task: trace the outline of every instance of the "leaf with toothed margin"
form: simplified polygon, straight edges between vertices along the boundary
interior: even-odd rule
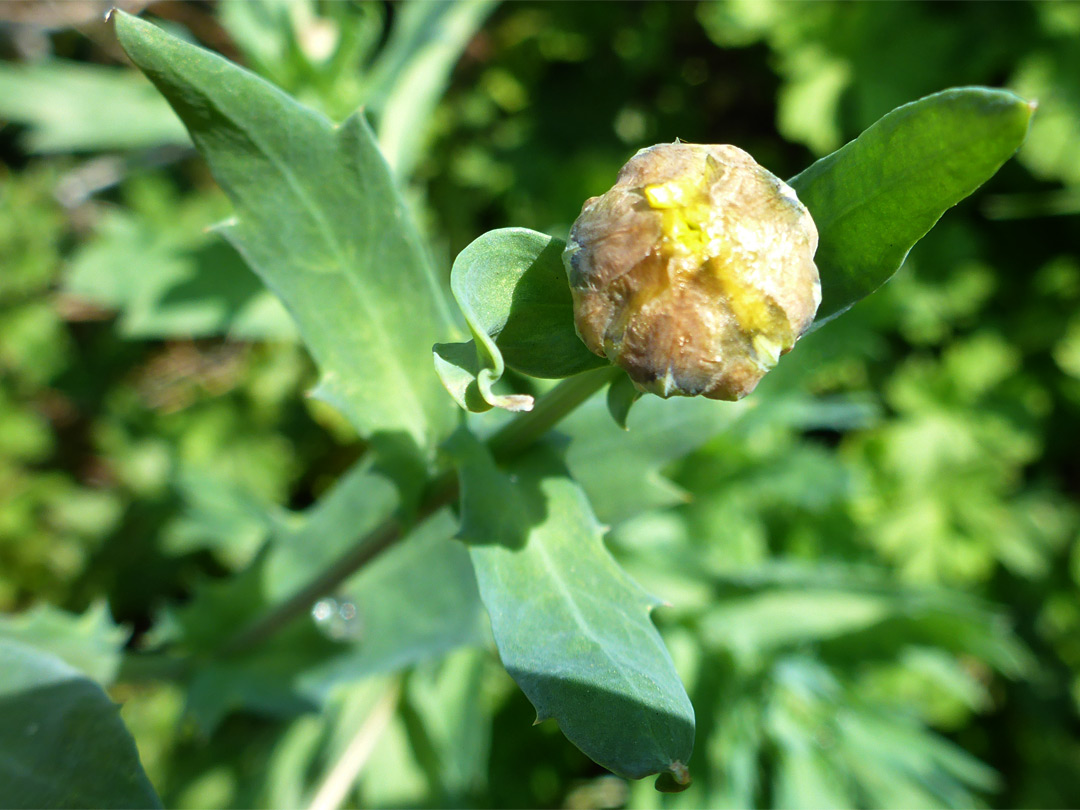
[[[438,338],[455,332],[448,299],[434,272],[420,236],[398,192],[368,124],[359,112],[337,126],[256,76],[222,58],[122,12],[114,12],[116,33],[125,51],[173,106],[217,180],[235,205],[236,217],[220,230],[288,308],[324,377],[314,393],[341,409],[362,435],[399,456],[431,460],[438,443],[451,431],[458,418],[428,366],[431,346]]]
[[[694,739],[694,710],[649,612],[659,603],[629,578],[604,547],[601,528],[581,488],[567,476],[561,462],[546,448],[538,448],[505,471],[497,467],[487,449],[463,428],[448,441],[447,448],[459,465],[462,485],[462,540],[467,543],[502,661],[537,710],[537,722],[554,718],[565,736],[593,760],[617,774],[633,779],[667,771],[683,782]]]
[[[461,407],[478,413],[497,406],[512,411],[530,410],[533,403],[531,395],[497,395],[492,388],[508,367],[529,376],[552,379],[565,378],[608,363],[587,349],[575,332],[572,298],[561,256],[566,244],[545,234],[522,228],[507,228],[487,232],[467,246],[455,260],[451,276],[451,288],[474,337],[471,342],[435,345],[435,367],[444,385]]]
[[[100,601],[80,615],[75,615],[46,604],[40,604],[19,615],[0,615],[0,640],[20,641],[57,656],[96,682],[106,687],[112,685],[119,667],[122,650],[130,634],[115,623],[106,604]]]
[[[71,808],[88,807],[129,808],[162,807],[141,765],[135,743],[119,716],[119,708],[99,686],[66,661],[23,640],[0,638],[0,807],[22,808],[27,807]]]

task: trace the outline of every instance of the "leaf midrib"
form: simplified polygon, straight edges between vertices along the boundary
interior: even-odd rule
[[[552,559],[546,547],[546,542],[537,542],[535,545],[544,567],[549,573],[549,581],[553,582],[569,607],[572,617],[584,636],[590,640],[603,654],[609,661],[624,683],[630,686],[634,686],[633,681],[625,675],[623,667],[619,666],[619,659],[609,651],[601,636],[597,635],[591,624],[578,605],[575,597],[569,586],[564,580],[560,571]],[[590,542],[596,539],[590,537]],[[634,693],[640,691],[635,688]],[[641,671],[635,667],[635,671]]]
[[[898,173],[893,174],[887,183],[877,184],[871,193],[852,202],[843,208],[837,213],[827,218],[823,224],[818,224],[819,231],[823,231],[836,225],[849,217],[856,209],[864,207],[888,192],[902,182],[906,182],[909,178],[922,174],[934,175],[938,174],[929,167],[929,163],[940,156],[948,154],[955,154],[958,150],[952,146],[935,148],[926,154],[926,158],[918,164],[909,163],[907,168]],[[961,194],[956,202],[965,198],[966,194]],[[859,156],[859,161],[865,161],[867,156]],[[966,139],[964,143],[972,143],[971,139]]]
[[[257,130],[245,127],[235,118],[223,110],[215,96],[207,92],[204,83],[199,82],[201,94],[213,108],[216,114],[226,120],[249,140],[270,163],[297,197],[302,206],[317,225],[317,229],[330,248],[330,253],[337,263],[339,275],[343,276],[369,321],[378,327],[374,330],[378,337],[379,351],[376,356],[393,358],[396,354],[384,323],[377,309],[370,306],[358,284],[358,279],[345,270],[345,253],[331,226],[310,196],[304,185],[284,163],[281,157],[265,146]],[[388,369],[398,382],[397,393],[406,392],[414,412],[418,414],[424,427],[429,427],[428,415],[409,379],[398,362],[387,364],[384,360],[382,367]],[[314,111],[305,108],[289,99],[291,106],[315,122],[319,127],[323,136],[336,139],[340,129]],[[247,210],[257,221],[259,217],[251,208],[238,206],[242,210]],[[399,398],[394,406],[401,406]]]

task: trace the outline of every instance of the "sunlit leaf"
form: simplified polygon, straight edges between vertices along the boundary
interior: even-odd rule
[[[681,772],[693,748],[694,713],[668,653],[649,615],[656,603],[620,569],[603,545],[602,532],[581,489],[560,470],[560,465],[541,451],[506,472],[499,470],[484,447],[463,432],[453,438],[452,450],[461,463],[463,494],[461,538],[467,543],[503,663],[536,708],[538,721],[555,718],[566,737],[595,761],[618,774],[633,778],[669,771]]]
[[[387,161],[398,176],[408,176],[420,157],[426,125],[432,111],[448,84],[450,74],[468,43],[496,6],[498,0],[459,0],[453,3],[413,1],[400,4],[386,48],[372,69],[370,103],[378,115],[378,141]]]
[[[190,139],[173,111],[144,79],[131,71],[57,59],[33,65],[0,64],[0,118],[28,125],[27,144],[33,152],[71,152],[145,148],[163,145],[190,145]]]
[[[0,637],[0,786],[0,806],[11,808],[41,807],[58,808],[134,808],[162,806],[141,767],[133,739],[120,720],[118,708],[98,686],[58,657],[22,642]]]
[[[821,239],[815,259],[821,274],[822,302],[818,312],[818,324],[835,317],[887,281],[902,264],[912,246],[930,230],[942,214],[987,181],[1023,142],[1035,107],[1011,92],[982,88],[960,88],[943,91],[895,109],[842,148],[820,160],[789,181],[812,214]]]
[[[0,639],[21,642],[56,656],[95,682],[107,686],[112,683],[119,667],[121,652],[129,634],[113,621],[105,604],[101,602],[81,615],[68,614],[49,605],[41,604],[23,614],[15,616],[0,616]]]
[[[538,378],[562,378],[605,365],[607,361],[590,352],[575,333],[573,303],[561,255],[566,244],[549,236],[521,228],[507,228],[489,232],[474,240],[455,260],[451,278],[452,291],[474,336],[470,344],[442,344],[435,346],[436,367],[448,390],[459,404],[471,410],[485,410],[491,406],[514,410],[529,410],[533,400],[527,395],[499,395],[492,389],[507,367]]]
[[[398,452],[428,458],[455,421],[454,410],[428,366],[432,343],[454,331],[446,300],[423,245],[364,119],[358,112],[338,127],[262,80],[214,54],[174,38],[150,24],[117,11],[116,32],[128,55],[152,80],[178,112],[217,179],[236,206],[237,217],[222,232],[288,308],[324,375],[316,393],[343,411],[361,433]]]
[[[219,657],[196,672],[188,697],[188,710],[204,730],[210,730],[229,712],[242,707],[284,717],[321,704],[337,684],[400,668],[481,640],[480,603],[467,553],[451,539],[456,526],[448,512],[440,512],[427,520],[313,607],[311,615],[303,617],[254,648]],[[253,565],[232,579],[200,589],[194,600],[175,612],[176,640],[198,654],[215,654],[226,641],[270,609],[295,594],[390,515],[398,503],[390,482],[362,464],[350,471],[319,503],[305,512],[267,516],[276,530]]]

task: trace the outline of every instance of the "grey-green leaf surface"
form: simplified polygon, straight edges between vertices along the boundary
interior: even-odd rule
[[[581,488],[566,475],[559,462],[541,448],[507,471],[498,469],[485,447],[463,430],[450,439],[451,452],[460,461],[463,492],[461,536],[468,546],[502,661],[537,710],[538,721],[554,718],[567,738],[598,763],[629,779],[681,769],[693,750],[694,711],[661,638],[649,617],[656,603],[627,576],[604,547],[601,529]]]
[[[626,430],[630,410],[634,403],[640,399],[643,394],[633,384],[628,375],[620,375],[609,384],[606,396],[606,400],[609,412],[618,426]]]
[[[105,213],[92,238],[78,248],[67,267],[64,279],[64,291],[78,298],[119,311],[118,328],[127,337],[141,339],[227,335],[237,339],[296,340],[296,327],[278,299],[265,287],[230,246],[215,235],[204,232],[210,218],[199,224],[186,215],[169,226],[137,213],[116,210]]]
[[[429,367],[431,344],[454,331],[447,298],[435,275],[420,236],[398,192],[368,126],[359,113],[337,126],[261,79],[207,51],[176,39],[150,24],[117,11],[116,32],[126,52],[173,105],[236,210],[236,218],[222,232],[288,308],[324,376],[315,393],[341,409],[363,435],[406,455],[430,459],[438,442],[450,431],[457,416]]]
[[[451,71],[469,42],[497,4],[497,0],[459,0],[450,4],[414,0],[400,4],[387,46],[373,68],[371,105],[377,109],[379,145],[397,176],[409,176],[420,154],[425,128],[432,111],[448,84]]]
[[[27,145],[31,151],[40,153],[73,152],[145,148],[163,145],[190,145],[190,140],[181,123],[168,105],[145,79],[130,71],[56,59],[33,65],[0,64],[0,118],[28,125]]]
[[[640,512],[682,503],[687,497],[677,486],[662,476],[662,467],[699,447],[734,423],[749,407],[746,403],[721,404],[701,398],[675,398],[668,400],[647,396],[641,398],[629,413],[626,430],[621,428],[613,421],[605,403],[596,398],[586,403],[559,424],[558,430],[570,438],[565,461],[573,476],[584,488],[600,520],[609,525],[615,525]]]
[[[532,406],[531,397],[498,395],[492,389],[507,367],[539,378],[562,378],[605,365],[607,361],[590,352],[576,334],[573,317],[573,303],[561,257],[565,242],[525,228],[505,228],[484,233],[464,249],[454,262],[451,279],[453,293],[473,334],[472,353],[465,347],[471,344],[441,344],[436,347],[436,368],[454,399],[469,410],[484,410],[492,406],[525,411]]]
[[[162,806],[140,765],[134,741],[120,720],[118,709],[101,688],[57,656],[12,639],[0,638],[0,808],[141,808]]]
[[[210,732],[229,711],[244,708],[284,717],[322,703],[336,685],[374,674],[398,669],[483,640],[481,604],[466,549],[452,539],[457,524],[447,510],[429,517],[399,542],[336,588],[310,617],[303,617],[254,649],[215,660],[197,671],[188,694],[188,712],[202,730]],[[214,654],[224,641],[272,607],[292,596],[390,515],[397,506],[397,494],[389,481],[361,462],[314,506],[302,513],[283,512],[266,517],[275,532],[254,564],[234,578],[198,590],[194,599],[174,614],[179,641],[196,654]]]
[[[789,181],[814,218],[821,239],[815,259],[821,273],[822,297],[817,323],[827,322],[882,285],[899,269],[911,247],[929,231],[942,215],[984,183],[1015,153],[1026,137],[1034,106],[1010,92],[976,87],[948,89],[902,106],[890,112],[847,145],[820,160]]]
[[[8,640],[24,643],[56,656],[72,667],[99,684],[107,686],[113,682],[119,668],[121,652],[130,634],[115,623],[104,603],[98,603],[79,616],[67,613],[50,605],[40,604],[20,615],[12,616],[0,616],[0,641]]]

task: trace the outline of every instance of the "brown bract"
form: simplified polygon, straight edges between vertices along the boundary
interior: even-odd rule
[[[810,325],[820,302],[820,283],[813,257],[819,240],[813,220],[792,189],[735,146],[674,143],[640,150],[620,171],[615,186],[604,195],[587,200],[571,231],[564,257],[574,301],[575,326],[589,349],[625,369],[638,388],[665,397],[703,395],[712,399],[736,400],[748,394]]]

